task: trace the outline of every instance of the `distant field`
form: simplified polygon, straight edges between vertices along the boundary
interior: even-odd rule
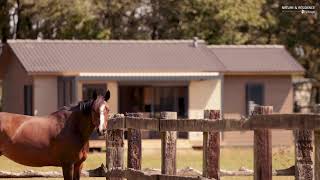
[[[240,147],[225,147],[221,149],[221,169],[234,170],[238,169],[242,166],[252,169],[253,167],[253,153],[252,148]],[[202,169],[202,151],[196,151],[189,149],[178,149],[177,154],[177,164],[178,168],[189,167],[187,166],[200,170]],[[273,148],[273,168],[286,168],[292,166],[294,163],[294,148],[278,148]],[[53,167],[33,168],[28,167],[17,164],[13,162],[2,156],[0,159],[0,170],[13,171],[21,171],[29,169],[40,171],[61,171],[60,168]],[[144,149],[143,152],[142,168],[160,168],[160,149]],[[91,153],[89,157],[85,163],[85,169],[92,169],[97,167],[104,163],[105,159],[105,153]],[[252,177],[224,177],[223,180],[248,180],[252,179]],[[279,180],[293,180],[293,177],[278,177],[272,179]],[[81,178],[88,180],[100,180],[106,178]],[[34,178],[31,180],[39,180],[43,178]],[[49,178],[51,179],[62,180],[59,178]]]

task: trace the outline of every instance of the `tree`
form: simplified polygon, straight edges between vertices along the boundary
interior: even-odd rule
[[[1,39],[5,39],[8,35],[9,23],[9,15],[8,4],[7,0],[4,0],[0,1],[0,35]]]

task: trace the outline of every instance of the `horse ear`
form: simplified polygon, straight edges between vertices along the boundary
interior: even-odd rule
[[[110,99],[110,91],[108,89],[104,97],[104,100],[107,101]]]
[[[95,101],[97,98],[97,92],[98,91],[94,90],[92,96]]]

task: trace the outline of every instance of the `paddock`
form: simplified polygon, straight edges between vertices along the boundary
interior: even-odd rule
[[[272,106],[256,106],[252,116],[244,119],[226,119],[220,118],[220,111],[216,110],[208,110],[204,111],[204,119],[177,119],[177,112],[161,112],[161,118],[143,118],[141,113],[128,113],[126,116],[122,115],[115,116],[110,119],[108,125],[108,132],[106,138],[106,164],[96,169],[82,172],[83,176],[92,177],[105,177],[113,180],[126,178],[131,179],[191,180],[196,179],[219,179],[223,176],[254,176],[255,179],[272,179],[272,176],[293,176],[297,179],[312,179],[314,172],[314,179],[318,179],[320,174],[319,169],[320,161],[319,156],[320,134],[318,130],[320,127],[320,115],[316,114],[272,114]],[[254,166],[253,170],[245,169],[234,171],[227,171],[220,169],[220,133],[226,131],[254,131]],[[177,145],[177,132],[203,132],[203,168],[201,176],[179,176],[177,173],[176,163]],[[285,169],[272,169],[271,134],[270,129],[289,129],[293,131],[295,136],[295,163]],[[161,166],[161,171],[149,172],[141,171],[141,159],[143,158],[141,142],[141,130],[157,131],[161,133]],[[0,172],[0,177],[4,178],[21,177],[61,177],[61,174],[54,172],[41,172],[27,171],[22,173]],[[127,165],[124,164],[124,131],[128,131],[128,148]],[[313,146],[315,149],[315,160],[313,165],[312,158]],[[314,133],[314,141],[311,140]]]

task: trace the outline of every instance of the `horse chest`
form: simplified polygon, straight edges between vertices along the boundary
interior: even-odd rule
[[[67,161],[74,162],[83,161],[86,159],[88,150],[89,150],[89,143],[87,142],[82,142],[77,138],[73,138],[72,137],[59,141],[59,143],[55,144],[55,146],[52,152],[54,152],[54,156],[61,161]]]

